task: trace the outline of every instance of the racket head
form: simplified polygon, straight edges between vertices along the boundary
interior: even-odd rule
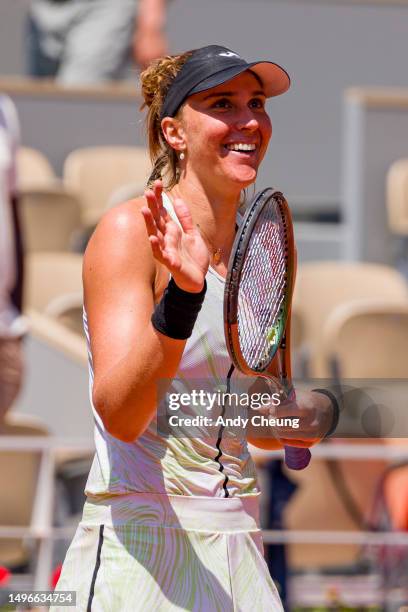
[[[224,294],[224,323],[226,343],[230,357],[235,366],[244,373],[250,375],[257,375],[267,371],[281,343],[290,311],[294,282],[296,257],[294,248],[293,225],[288,205],[282,193],[271,188],[267,188],[256,195],[247,209],[234,241],[229,262]]]
[[[291,345],[291,335],[292,303],[290,303],[285,329],[279,348],[279,353],[275,357],[267,369],[267,373],[275,379],[279,380],[290,395],[292,388]],[[297,270],[297,251],[295,246],[294,249],[294,264],[292,282],[292,296]]]

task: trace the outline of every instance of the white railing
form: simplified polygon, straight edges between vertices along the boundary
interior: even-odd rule
[[[49,579],[52,569],[52,554],[54,542],[60,539],[70,540],[74,532],[74,527],[53,527],[53,521],[55,468],[58,457],[68,452],[77,452],[81,454],[94,452],[94,445],[87,439],[49,437],[0,436],[0,451],[39,451],[41,458],[30,524],[26,526],[0,525],[0,539],[27,538],[38,543],[38,553],[33,582],[34,590],[46,590],[49,586]],[[263,537],[265,544],[294,542],[326,545],[335,544],[341,545],[350,544],[388,546],[408,546],[408,533],[335,531],[295,530],[263,530]],[[408,445],[358,444],[344,443],[322,444],[313,448],[313,459],[347,459],[362,460],[382,458],[391,461],[408,461]],[[269,455],[275,459],[283,454],[277,452],[269,453],[253,448],[255,457]]]

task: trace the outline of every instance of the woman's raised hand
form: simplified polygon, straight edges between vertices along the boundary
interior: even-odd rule
[[[201,292],[210,261],[207,245],[201,235],[199,230],[194,224],[188,207],[182,199],[176,198],[173,204],[175,212],[180,223],[181,227],[174,221],[163,205],[162,196],[163,186],[160,180],[154,182],[153,188],[145,191],[147,205],[141,209],[145,222],[154,258],[167,267],[179,288],[191,292]]]

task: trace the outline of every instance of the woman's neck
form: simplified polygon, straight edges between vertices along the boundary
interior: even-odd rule
[[[222,255],[221,260],[227,263],[235,233],[236,216],[240,200],[240,191],[229,194],[215,192],[205,188],[197,181],[179,179],[179,183],[170,191],[171,198],[182,198],[189,207],[194,222],[199,228],[204,238],[213,252],[220,251]]]

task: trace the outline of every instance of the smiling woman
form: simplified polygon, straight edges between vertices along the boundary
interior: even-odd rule
[[[178,146],[178,141],[173,138],[176,133],[181,138],[191,165],[198,169],[200,182],[208,182],[208,176],[211,171],[211,190],[224,196],[226,189],[225,181],[231,181],[231,193],[237,193],[255,181],[258,168],[265,154],[272,132],[271,122],[265,110],[266,93],[260,87],[257,75],[251,71],[247,71],[232,79],[228,84],[228,90],[223,83],[211,89],[211,94],[206,91],[192,95],[184,104],[180,121],[169,118],[162,119],[162,131],[175,130],[167,134],[173,146]],[[186,156],[181,167],[182,172],[188,168]],[[201,146],[205,141],[206,147]]]
[[[273,131],[265,106],[266,98],[285,92],[290,83],[287,73],[273,62],[247,62],[227,48],[214,45],[156,61],[141,76],[147,119],[150,151],[154,168],[144,198],[130,201],[106,213],[87,247],[84,263],[85,327],[89,343],[92,393],[97,453],[86,488],[87,498],[82,521],[65,560],[57,590],[76,590],[78,610],[102,609],[116,611],[159,610],[231,611],[235,610],[282,611],[281,601],[264,562],[258,516],[258,484],[246,440],[224,436],[222,426],[215,440],[203,428],[200,435],[162,436],[156,426],[156,412],[164,406],[158,389],[164,381],[168,393],[191,393],[197,379],[206,393],[225,381],[231,366],[223,333],[223,295],[228,261],[236,229],[237,215],[242,190],[254,182]],[[233,387],[246,378],[236,372],[229,378]]]

